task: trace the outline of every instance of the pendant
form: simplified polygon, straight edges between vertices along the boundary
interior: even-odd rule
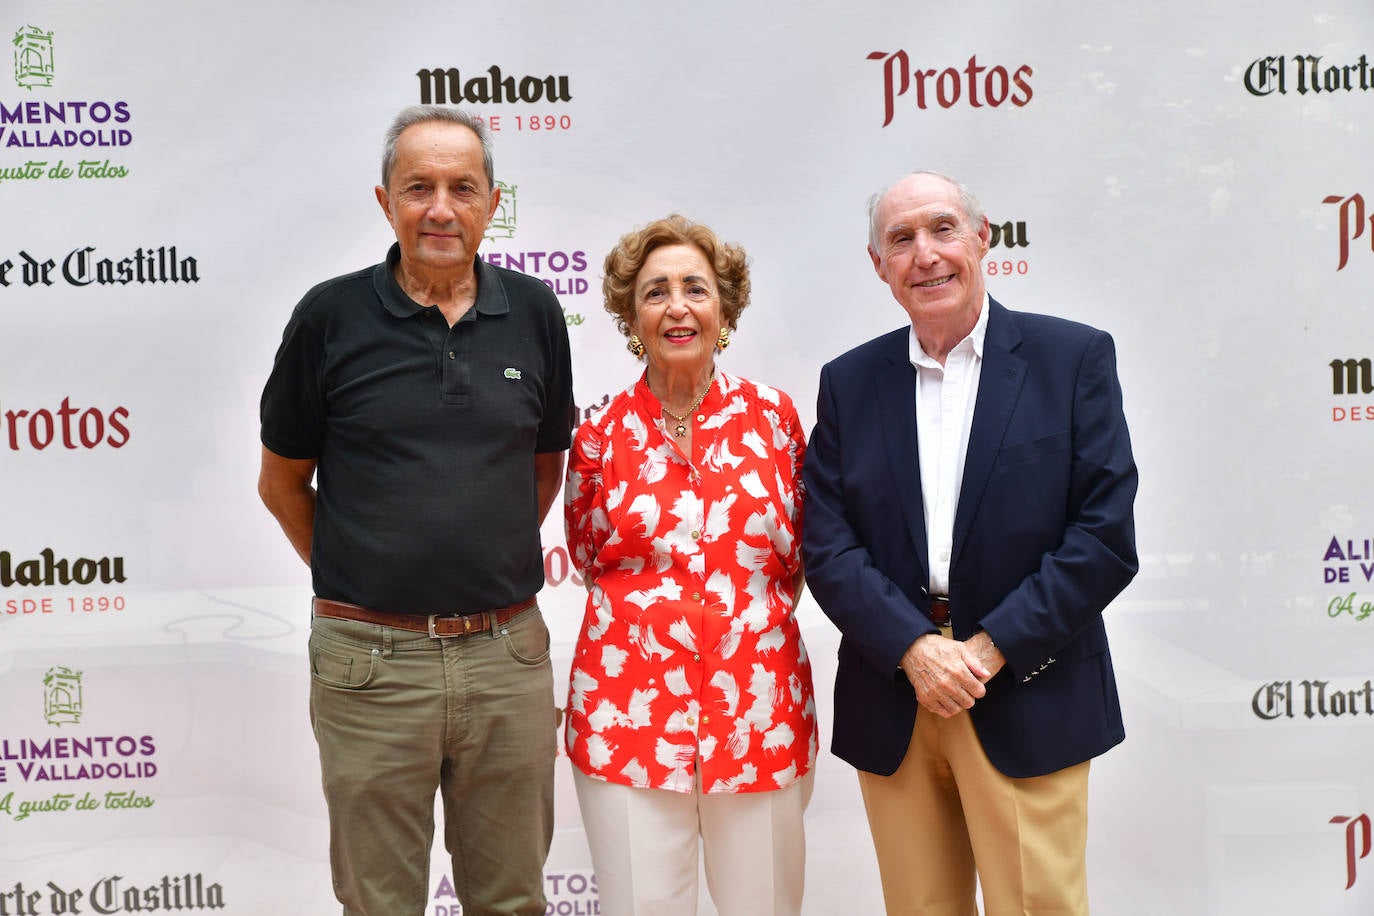
[[[685,424],[679,422],[674,429],[675,436],[679,438],[685,438],[687,431]]]

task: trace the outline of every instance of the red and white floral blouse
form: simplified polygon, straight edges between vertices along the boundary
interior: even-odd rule
[[[589,594],[571,673],[565,746],[573,763],[590,776],[625,785],[692,792],[699,760],[703,790],[712,794],[780,789],[798,780],[815,765],[817,730],[810,664],[794,614],[793,577],[800,568],[801,468],[806,443],[795,408],[786,393],[719,372],[695,414],[691,463],[681,456],[644,377],[579,429],[570,454],[565,511],[568,545],[573,562],[588,584]]]

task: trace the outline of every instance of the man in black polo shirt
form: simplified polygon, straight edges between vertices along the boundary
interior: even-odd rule
[[[483,262],[476,251],[497,204],[488,136],[477,121],[456,108],[418,106],[402,111],[387,134],[377,198],[397,238],[384,263],[322,283],[306,294],[289,321],[262,399],[260,495],[312,572],[311,710],[330,816],[333,887],[348,916],[405,916],[425,913],[435,790],[443,798],[445,843],[453,859],[453,883],[465,914],[543,914],[542,869],[551,843],[556,727],[548,633],[534,599],[544,580],[538,527],[558,492],[573,416],[569,346],[561,307],[546,284]]]

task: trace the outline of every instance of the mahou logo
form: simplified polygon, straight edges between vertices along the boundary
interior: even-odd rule
[[[983,270],[987,276],[1005,279],[1028,275],[1030,271],[1030,263],[1027,252],[1017,252],[1013,249],[1030,247],[1026,221],[1010,220],[995,223],[989,217],[989,253],[983,264]]]
[[[1000,246],[1009,249],[1013,249],[1017,247],[1028,247],[1030,242],[1025,221],[1007,221],[999,223],[989,220],[990,233],[989,248],[996,248]]]
[[[1328,364],[1331,370],[1332,390],[1334,395],[1374,394],[1374,364],[1369,357],[1359,359],[1352,358],[1342,359],[1334,359]]]
[[[1015,107],[1024,107],[1034,95],[1029,80],[1034,71],[1029,65],[1022,65],[1012,70],[1000,65],[989,67],[979,64],[974,54],[963,69],[948,67],[942,69],[913,67],[906,51],[898,50],[894,52],[874,51],[869,53],[866,59],[882,61],[884,94],[884,128],[892,122],[897,99],[911,92],[916,109],[926,110],[933,104],[946,109],[962,103],[974,108],[990,107],[997,108],[1009,100]]]
[[[1369,357],[1357,358],[1332,359],[1329,363],[1333,396],[1341,398],[1368,396],[1374,393],[1374,364]],[[1351,404],[1347,401],[1332,405],[1332,422],[1357,422],[1374,421],[1374,402],[1363,404]]]
[[[60,559],[51,548],[44,548],[36,558],[14,557],[9,550],[0,550],[0,587],[48,587],[73,584],[88,585],[97,582],[105,584],[126,582],[124,567],[125,558],[121,556],[93,558],[81,557]]]
[[[1343,269],[1348,261],[1351,242],[1357,240],[1364,234],[1366,221],[1364,201],[1361,195],[1357,193],[1346,197],[1339,195],[1329,195],[1323,198],[1322,204],[1339,204],[1339,258],[1337,271]],[[1370,229],[1369,236],[1371,252],[1374,252],[1374,214],[1368,218]]]
[[[419,83],[421,104],[510,103],[569,102],[571,98],[568,75],[528,76],[504,75],[499,66],[493,65],[484,72],[465,78],[459,68],[444,68],[421,69],[416,73]]]

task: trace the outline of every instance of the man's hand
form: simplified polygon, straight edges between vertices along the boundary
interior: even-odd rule
[[[992,639],[986,631],[979,630],[969,639],[962,644],[981,664],[990,673],[985,677],[980,678],[984,683],[999,672],[1006,664],[1006,658],[994,643]]]
[[[980,631],[965,643],[936,634],[926,634],[916,639],[903,655],[900,665],[914,688],[919,705],[942,717],[948,718],[972,707],[976,700],[987,694],[984,685],[1005,663],[1005,659],[985,632]]]

